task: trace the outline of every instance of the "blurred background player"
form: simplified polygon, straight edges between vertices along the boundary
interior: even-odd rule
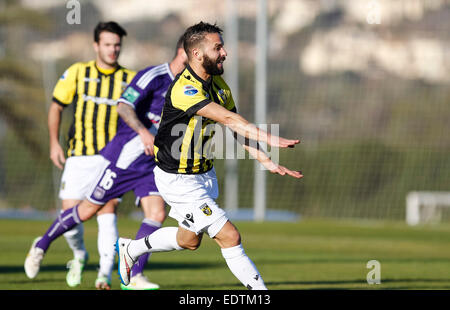
[[[149,153],[153,148],[154,135],[156,134],[165,100],[165,96],[169,87],[175,76],[183,70],[187,63],[187,57],[183,47],[183,41],[181,37],[177,42],[175,55],[171,62],[146,68],[138,72],[119,100],[118,105],[118,110],[120,117],[118,134],[114,140],[121,140],[122,142],[108,144],[102,154],[106,159],[128,170],[138,170],[147,169],[152,172],[155,167],[154,157]],[[135,238],[141,238],[152,233],[161,227],[166,215],[164,201],[158,191],[154,182],[153,172],[149,182],[151,186],[150,191],[137,193],[136,201],[141,207],[145,216]],[[131,271],[130,286],[121,285],[121,289],[132,290],[155,289],[160,287],[152,283],[142,274],[150,254],[146,255],[142,255]],[[145,149],[146,158],[141,154],[141,160],[137,159],[132,163],[130,163],[137,154],[128,158],[123,150],[125,145],[129,145],[138,134]]]
[[[93,45],[96,55],[96,59],[88,62],[75,63],[65,71],[55,86],[52,103],[49,109],[48,118],[48,123],[50,142],[50,158],[56,167],[64,170],[62,175],[59,196],[62,201],[62,210],[68,210],[85,198],[90,183],[101,160],[99,152],[116,134],[118,115],[116,109],[117,100],[124,89],[136,73],[117,64],[121,50],[122,38],[128,33],[114,21],[98,23],[94,30],[94,41]],[[113,268],[115,254],[110,242],[116,239],[117,231],[115,210],[119,199],[112,199],[98,214],[98,247],[100,259],[99,277],[96,282],[98,289],[103,286],[104,275]],[[64,235],[75,257],[68,263],[67,284],[71,287],[81,284],[81,275],[88,258],[83,239],[83,225],[79,224]],[[66,152],[67,160],[59,141],[60,122],[63,109],[73,104],[73,121],[68,134],[68,148]]]
[[[164,202],[159,193],[154,181],[153,169],[156,165],[152,154],[154,137],[158,127],[166,93],[175,76],[185,68],[187,58],[180,39],[177,44],[175,55],[171,62],[149,67],[138,72],[118,101],[119,123],[116,136],[101,151],[100,171],[93,177],[96,181],[89,187],[87,198],[73,209],[63,212],[60,216],[50,227],[46,234],[34,241],[29,253],[25,262],[25,270],[28,277],[33,278],[37,275],[44,255],[53,240],[78,223],[90,218],[113,198],[121,196],[132,189],[136,196],[136,202],[142,207],[145,217],[137,234],[137,239],[145,236],[160,228],[166,216]],[[131,284],[123,289],[143,290],[158,289],[158,285],[150,282],[142,273],[149,256],[142,256],[133,269],[132,274]],[[111,271],[104,278],[105,289],[110,289],[111,281]],[[76,211],[84,208],[86,212],[80,216]]]
[[[119,257],[119,274],[123,284],[128,285],[130,281],[131,269],[137,262],[140,256],[146,253],[188,249],[193,250],[198,249],[204,232],[216,241],[231,272],[249,289],[262,290],[267,289],[260,274],[244,250],[239,232],[216,202],[218,195],[218,186],[212,158],[208,148],[214,133],[209,125],[219,122],[247,140],[260,141],[275,147],[292,147],[301,141],[286,139],[271,135],[251,124],[237,113],[230,89],[221,76],[224,70],[223,63],[227,56],[221,34],[222,30],[215,25],[201,22],[185,30],[184,39],[184,48],[189,59],[187,67],[174,81],[167,94],[159,129],[154,142],[154,149],[157,166],[154,170],[156,184],[163,198],[171,207],[169,215],[178,221],[179,227],[164,227],[145,237],[135,240],[119,238],[116,247]],[[273,173],[300,178],[304,176],[299,172],[291,170],[271,161],[258,145],[253,146],[246,141],[244,148],[266,168]]]

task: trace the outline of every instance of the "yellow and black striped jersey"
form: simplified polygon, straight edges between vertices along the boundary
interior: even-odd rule
[[[69,67],[63,74],[58,81],[53,92],[53,101],[65,107],[73,103],[73,121],[68,134],[68,145],[67,156],[93,155],[97,153],[116,135],[118,115],[116,109],[117,102],[126,86],[130,83],[136,72],[119,66],[110,70],[101,69],[97,67],[95,61],[88,62],[78,62]]]
[[[237,111],[230,89],[221,76],[213,76],[207,81],[202,80],[188,65],[173,81],[167,93],[159,127],[154,144],[155,158],[158,166],[163,170],[170,173],[191,174],[197,174],[206,172],[213,168],[213,159],[209,150],[214,133],[214,126],[216,122],[210,119],[197,115],[196,112],[211,102],[219,104],[231,111]]]

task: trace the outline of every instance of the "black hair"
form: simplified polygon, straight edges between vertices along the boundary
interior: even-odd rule
[[[185,51],[190,59],[190,52],[192,49],[194,47],[203,40],[206,34],[211,33],[215,33],[222,34],[223,30],[215,24],[206,23],[202,21],[188,28],[183,35],[183,46]]]
[[[179,49],[182,48],[184,49],[184,35],[181,35],[176,44],[174,58],[177,56],[178,52]]]
[[[120,36],[120,38],[127,35],[127,32],[117,23],[113,21],[108,21],[110,22],[99,22],[95,28],[94,31],[94,41],[98,43],[100,38],[100,33],[105,31],[114,33]]]
[[[178,50],[180,48],[184,48],[184,35],[181,35],[176,44],[176,50]]]

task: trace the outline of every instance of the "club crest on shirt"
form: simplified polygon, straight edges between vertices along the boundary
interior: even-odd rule
[[[218,93],[223,102],[226,103],[227,99],[227,96],[224,90],[222,89],[220,89]]]
[[[97,199],[101,199],[103,198],[105,194],[105,190],[99,187],[96,187],[95,192],[94,190],[93,196]]]
[[[183,89],[184,94],[188,96],[192,96],[198,93],[198,91],[194,86],[190,85],[185,85]]]
[[[210,207],[205,203],[206,204],[204,204],[199,207],[206,216],[210,216],[212,213],[212,211]]]

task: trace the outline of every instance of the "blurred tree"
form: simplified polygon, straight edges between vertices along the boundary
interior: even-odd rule
[[[39,69],[29,58],[25,47],[27,42],[26,36],[37,31],[47,31],[51,28],[47,18],[42,14],[36,11],[23,8],[19,1],[7,0],[0,0],[0,117],[6,122],[7,128],[13,131],[18,138],[31,152],[35,157],[42,157],[46,152],[46,148],[38,129],[46,122],[46,111],[43,104],[45,98],[44,93],[38,73]]]

